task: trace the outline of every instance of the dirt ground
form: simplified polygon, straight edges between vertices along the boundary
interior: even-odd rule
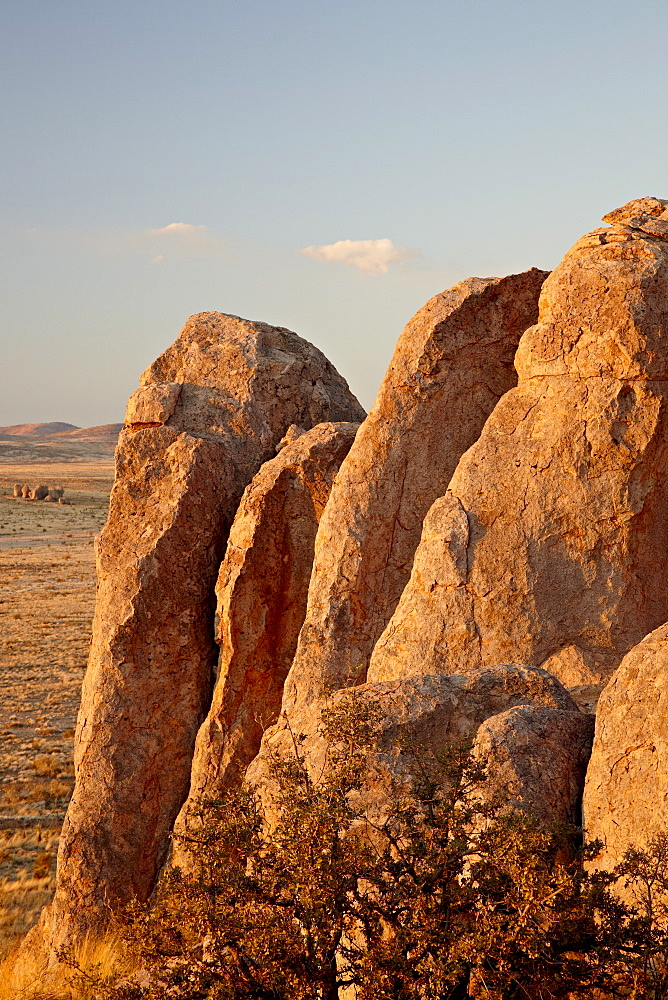
[[[89,462],[55,461],[28,464],[33,455],[21,456],[29,461],[9,462],[6,455],[0,455],[0,733],[0,956],[4,955],[35,920],[52,893],[58,835],[73,783],[72,742],[89,642],[95,591],[94,540],[106,520],[110,488],[113,482],[113,462],[108,452],[101,458],[91,449]],[[14,499],[13,484],[63,486],[69,505]],[[19,451],[11,445],[10,455],[18,457]]]
[[[5,467],[11,464],[16,467],[25,466],[29,463],[38,464],[58,464],[65,465],[97,462],[102,463],[113,461],[114,444],[107,441],[53,441],[18,437],[14,440],[0,439],[0,464]]]

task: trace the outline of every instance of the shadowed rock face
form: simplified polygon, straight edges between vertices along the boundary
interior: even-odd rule
[[[305,611],[317,527],[338,469],[354,439],[359,424],[325,422],[296,438],[261,468],[245,492],[233,523],[217,586],[217,640],[220,645],[218,676],[209,713],[199,732],[193,761],[189,801],[219,796],[224,788],[238,781],[258,751],[264,730],[275,723],[279,714],[284,681],[292,661]]]
[[[257,787],[271,823],[277,816],[276,790],[269,767],[273,754],[292,755],[296,740],[301,757],[314,781],[318,780],[325,764],[327,744],[321,730],[321,712],[351,698],[361,707],[366,701],[381,710],[380,748],[388,754],[384,761],[390,772],[401,778],[403,757],[397,748],[406,738],[437,753],[450,743],[475,738],[476,751],[488,761],[490,782],[481,788],[481,795],[492,797],[496,792],[507,790],[509,804],[524,808],[538,807],[539,815],[548,820],[571,820],[578,809],[592,733],[592,717],[583,715],[557,679],[537,668],[505,664],[450,676],[417,675],[392,682],[369,683],[337,692],[291,717],[289,728],[281,722],[265,734],[260,752],[247,771],[248,780]],[[373,778],[362,798],[371,816],[381,816],[389,804],[387,786]],[[538,759],[530,760],[533,751]]]
[[[406,677],[419,670],[446,674],[497,662],[545,663],[558,674],[561,662],[569,675],[587,684],[609,676],[627,650],[668,617],[668,576],[657,554],[668,552],[668,407],[668,218],[644,215],[632,204],[613,214],[615,224],[581,238],[543,285],[538,323],[524,334],[515,359],[520,383],[500,400],[476,443],[462,458],[445,495],[434,503],[426,519],[410,582],[372,657],[369,680]],[[663,203],[650,199],[661,213]]]
[[[365,414],[338,373],[318,350],[289,331],[212,312],[191,317],[176,342],[143,374],[139,391],[131,398],[117,453],[117,473],[108,520],[97,546],[98,588],[92,643],[75,742],[76,784],[60,843],[56,895],[50,916],[52,946],[68,942],[129,898],[149,896],[176,815],[187,793],[195,735],[209,706],[217,649],[214,639],[215,582],[232,520],[245,487],[293,423],[306,428],[327,419],[360,421]]]
[[[372,648],[392,614],[407,581],[425,514],[434,500],[444,493],[461,454],[473,444],[500,396],[517,383],[512,361],[522,333],[537,319],[539,291],[548,273],[536,269],[504,278],[468,279],[430,300],[405,326],[375,403],[337,477],[316,538],[316,554],[306,617],[284,698],[285,711],[295,712],[330,689],[363,682]]]
[[[663,625],[649,635],[626,655],[601,695],[598,705],[594,746],[587,774],[583,807],[588,840],[602,840],[604,848],[595,863],[602,868],[611,869],[621,861],[626,850],[632,846],[645,847],[653,836],[666,830],[666,800],[668,796],[668,625]]]
[[[489,781],[485,793],[486,799],[498,795],[515,807],[528,811],[545,823],[566,822],[580,826],[582,822],[581,805],[587,764],[590,756],[594,731],[594,716],[579,712],[534,705],[522,705],[488,718],[479,728],[474,741],[473,752],[485,765]]]

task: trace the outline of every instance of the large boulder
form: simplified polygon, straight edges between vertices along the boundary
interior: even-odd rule
[[[409,584],[375,649],[367,678],[375,681],[409,676],[419,670],[445,674],[502,661],[544,664],[568,681],[575,664],[580,663],[579,685],[605,680],[632,646],[668,617],[668,577],[657,554],[668,552],[668,387],[668,204],[651,198],[613,213],[611,228],[597,230],[578,241],[542,287],[539,322],[523,335],[515,360],[520,382],[498,402],[480,437],[461,460],[445,495],[436,501],[427,516]]]
[[[60,841],[55,900],[41,923],[54,949],[106,920],[110,911],[132,898],[147,899],[166,852],[170,830],[187,793],[195,736],[210,704],[217,650],[214,638],[215,583],[230,526],[245,487],[293,423],[306,428],[323,421],[360,421],[365,414],[341,377],[318,349],[287,330],[216,313],[202,313],[189,319],[175,343],[148,368],[129,404],[116,455],[116,479],[111,497],[109,518],[97,545],[98,588],[91,649],[75,740],[76,783]]]
[[[353,442],[358,425],[353,423],[322,423],[285,446],[275,458],[263,465],[245,492],[233,522],[217,585],[217,641],[220,646],[218,673],[211,706],[198,734],[192,768],[189,803],[203,797],[217,798],[228,785],[237,783],[258,751],[264,731],[278,720],[284,681],[292,661],[304,615],[312,565],[315,534],[339,466]],[[187,802],[182,815],[187,816]]]
[[[417,675],[394,682],[367,683],[333,693],[276,725],[265,734],[259,754],[247,770],[247,781],[257,788],[270,822],[276,817],[276,790],[270,769],[273,756],[290,757],[296,748],[312,779],[316,782],[325,765],[327,744],[321,725],[322,713],[352,698],[363,716],[367,703],[380,719],[379,747],[389,755],[385,763],[401,778],[403,744],[409,743],[438,753],[449,744],[477,739],[479,755],[489,750],[489,785],[485,794],[499,789],[499,780],[508,780],[508,799],[523,807],[539,802],[541,781],[549,791],[539,811],[544,818],[571,820],[584,778],[583,737],[587,729],[591,739],[591,722],[580,711],[558,680],[540,669],[514,665],[501,665],[452,676]],[[372,814],[382,814],[389,804],[387,786],[372,779],[367,787],[366,804]],[[546,753],[534,765],[519,761],[542,743],[554,747],[563,742],[558,757],[551,766]],[[511,726],[493,728],[494,719],[513,720],[518,710],[529,712],[518,728],[517,746],[513,746]],[[493,726],[482,734],[480,728],[488,719]],[[501,775],[496,776],[496,764],[501,764]],[[529,714],[541,710],[535,719]]]
[[[626,655],[601,695],[598,706],[594,744],[586,779],[583,808],[587,839],[602,841],[603,849],[596,863],[607,870],[620,862],[626,850],[632,846],[645,847],[655,834],[667,832],[666,803],[668,796],[668,625],[663,625],[650,634]]]
[[[588,760],[590,756],[594,731],[594,716],[584,713],[534,705],[523,705],[513,707],[484,721],[477,732],[474,743],[474,753],[485,765],[489,779],[486,797],[499,796],[515,808],[521,808],[546,823],[565,822],[580,826],[582,822],[582,797]]]
[[[517,383],[512,361],[521,335],[536,320],[539,291],[548,273],[535,269],[503,278],[471,278],[432,298],[409,322],[402,333],[376,401],[338,475],[316,539],[316,554],[306,617],[295,660],[285,689],[284,708],[293,713],[326,691],[364,681],[371,650],[391,616],[408,579],[423,520],[432,502],[444,493],[461,454],[473,444],[500,396]]]

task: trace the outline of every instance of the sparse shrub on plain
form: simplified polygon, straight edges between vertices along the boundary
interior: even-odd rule
[[[72,786],[64,782],[57,779],[53,779],[49,782],[36,782],[31,785],[24,785],[24,791],[23,798],[28,801],[33,802],[43,802],[48,805],[54,805],[65,803],[69,798],[72,791]]]
[[[60,803],[68,801],[72,792],[72,785],[60,780],[54,779],[48,784],[46,799],[47,803]]]
[[[46,777],[55,777],[61,773],[62,767],[61,761],[54,754],[41,754],[33,760],[32,765],[35,771],[40,775]]]
[[[48,877],[51,873],[53,868],[53,855],[47,852],[39,852],[36,857],[33,872],[33,877],[39,879]]]

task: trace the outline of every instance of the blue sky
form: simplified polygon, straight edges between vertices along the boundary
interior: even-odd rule
[[[323,349],[369,408],[402,326],[428,298],[464,277],[555,266],[568,247],[612,208],[645,193],[668,197],[668,6],[664,0],[558,0],[382,0],[188,0],[5,0],[0,17],[2,244],[0,424],[53,419],[86,425],[122,420],[124,404],[144,367],[173,340],[190,313],[214,309],[290,327]]]

